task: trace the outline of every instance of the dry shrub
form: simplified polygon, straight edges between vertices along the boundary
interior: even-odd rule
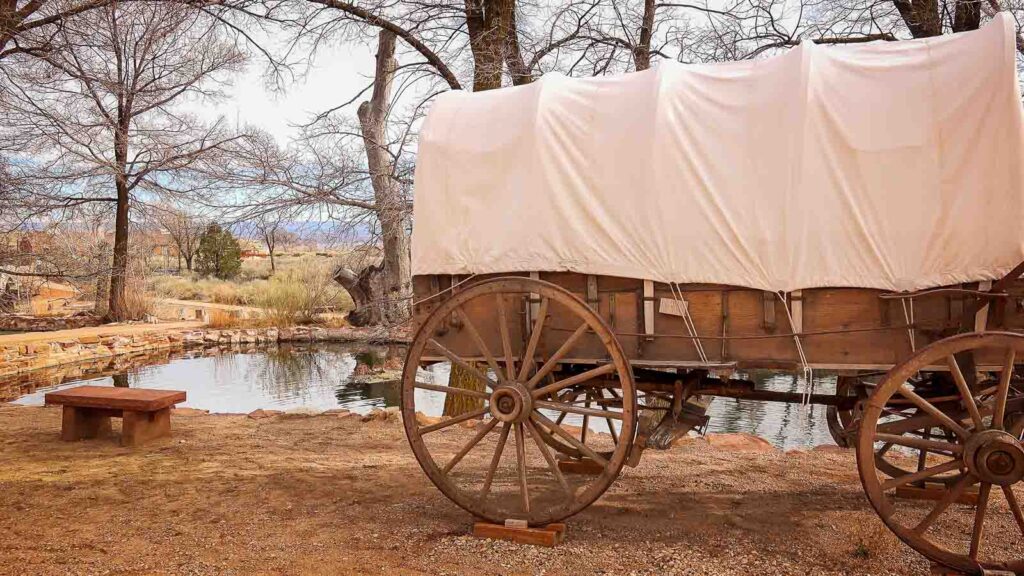
[[[308,264],[286,271],[279,271],[267,284],[257,301],[257,305],[263,308],[269,322],[281,326],[311,323],[317,321],[321,312],[326,308],[351,307],[351,298],[331,277],[331,267],[326,264]]]
[[[213,309],[209,309],[209,319],[206,326],[212,329],[230,329],[251,328],[256,327],[261,323],[253,319],[243,318],[238,314],[223,310]]]
[[[145,288],[146,284],[145,279],[135,274],[129,274],[126,281],[124,302],[125,320],[144,320],[148,316],[152,316],[154,312],[155,304],[154,300],[148,295]]]

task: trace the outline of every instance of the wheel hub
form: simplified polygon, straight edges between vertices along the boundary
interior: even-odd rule
[[[965,461],[970,472],[985,482],[989,482],[1002,486],[1009,486],[1024,479],[1024,448],[1019,440],[1009,433],[999,430],[986,430],[973,435],[968,441],[965,450]]]
[[[489,407],[492,416],[503,422],[523,422],[528,419],[532,410],[532,397],[528,389],[517,381],[496,388],[491,396]]]

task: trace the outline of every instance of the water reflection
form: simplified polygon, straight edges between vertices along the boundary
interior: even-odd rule
[[[717,398],[709,406],[707,414],[711,417],[707,432],[749,432],[767,439],[774,445],[785,448],[834,443],[828,430],[824,406],[802,406],[798,404]],[[754,381],[757,389],[785,392],[805,392],[804,379],[793,374],[770,371],[755,371],[737,376]],[[836,376],[832,374],[814,374],[815,393],[835,393]]]
[[[151,388],[169,388],[187,391],[188,400],[183,406],[204,409],[217,413],[243,413],[258,409],[321,411],[336,408],[344,408],[363,413],[377,407],[397,405],[399,397],[398,387],[392,381],[397,375],[394,366],[403,353],[385,347],[373,348],[326,344],[313,346],[290,345],[246,351],[203,350],[168,358],[160,363],[95,374],[48,385],[34,386],[32,392],[20,397],[16,402],[33,405],[42,404],[45,392],[81,384]]]
[[[363,414],[375,408],[400,405],[399,379],[404,350],[399,347],[373,347],[333,344],[292,344],[268,348],[230,349],[211,348],[184,352],[163,352],[132,358],[108,359],[82,367],[64,367],[0,382],[0,400],[14,400],[20,403],[41,405],[45,392],[86,383],[97,385],[179,389],[188,392],[187,406],[219,413],[243,413],[258,409],[319,411],[343,407]],[[787,448],[831,443],[823,407],[718,398],[709,405],[709,432],[749,432],[763,437],[778,446]],[[803,392],[803,378],[786,373],[757,371],[738,375],[754,381],[758,389],[791,392]],[[435,416],[442,412],[441,395],[417,389],[417,407]],[[420,380],[446,384],[450,366],[440,363],[420,372]],[[835,391],[835,375],[815,375],[816,392],[829,393]],[[600,432],[608,431],[604,419],[591,419],[591,427]],[[581,417],[572,414],[565,420],[569,425],[581,426]],[[435,405],[423,405],[425,400],[435,400]]]

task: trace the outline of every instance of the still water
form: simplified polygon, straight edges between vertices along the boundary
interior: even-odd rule
[[[259,408],[290,411],[320,411],[343,407],[363,414],[375,408],[399,405],[399,390],[394,381],[398,378],[404,351],[398,348],[322,344],[314,346],[287,346],[243,352],[200,350],[145,361],[147,365],[124,367],[111,366],[78,376],[52,378],[50,382],[24,384],[23,394],[14,393],[18,403],[41,406],[45,392],[85,384],[186,390],[188,400],[183,406],[209,410],[214,413],[245,413]],[[709,432],[747,432],[756,434],[783,448],[833,443],[826,426],[824,407],[802,407],[798,405],[716,398],[709,407]],[[793,392],[803,391],[803,380],[786,373],[759,371],[743,375],[754,381],[759,389]],[[834,392],[835,376],[815,376],[816,391],[822,393]]]

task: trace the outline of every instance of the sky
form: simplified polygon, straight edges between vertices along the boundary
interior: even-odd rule
[[[249,63],[245,72],[235,78],[233,86],[226,90],[225,98],[215,105],[208,103],[193,103],[199,113],[210,120],[222,115],[230,122],[259,127],[271,133],[282,146],[298,133],[292,125],[306,122],[313,115],[336,106],[354,97],[372,79],[374,68],[374,51],[371,47],[357,43],[347,43],[342,45],[323,47],[304,77],[287,86],[282,94],[265,88],[264,63],[255,56]],[[347,109],[354,115],[358,102]]]

